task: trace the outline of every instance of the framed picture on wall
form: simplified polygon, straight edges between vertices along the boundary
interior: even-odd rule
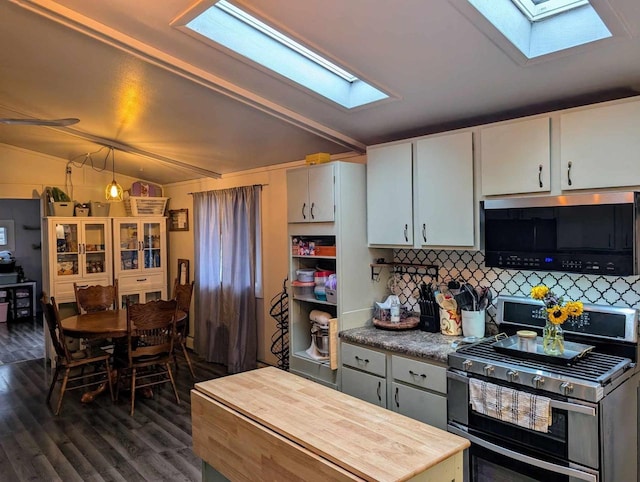
[[[179,209],[175,210],[169,210],[169,231],[189,231],[188,216],[188,209]]]

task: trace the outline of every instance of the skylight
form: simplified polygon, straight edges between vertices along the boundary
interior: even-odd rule
[[[585,5],[589,4],[588,0],[512,0],[515,5],[521,10],[523,14],[529,18],[531,22],[539,21],[550,16],[554,15]]]
[[[598,0],[465,0],[476,10],[469,18],[501,47],[503,42],[489,29],[484,28],[474,19],[478,13],[505,37],[524,57],[526,61],[539,58],[594,42],[603,40],[614,36],[592,3],[603,4]],[[503,49],[511,55],[510,48]],[[605,10],[600,4],[599,10]]]
[[[334,63],[225,0],[220,0],[200,14],[186,23],[185,27],[191,31],[229,49],[246,58],[303,86],[349,109],[357,107],[387,98],[388,95],[353,75]]]

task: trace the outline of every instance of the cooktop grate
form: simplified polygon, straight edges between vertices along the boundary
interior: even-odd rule
[[[482,361],[513,365],[514,368],[526,368],[532,370],[543,370],[547,372],[604,384],[608,381],[614,379],[632,363],[630,359],[596,352],[590,352],[570,365],[566,366],[512,356],[500,353],[493,348],[494,337],[481,342],[461,347],[449,356],[473,357]]]

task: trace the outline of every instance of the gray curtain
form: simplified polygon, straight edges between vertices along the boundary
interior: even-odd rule
[[[208,361],[226,365],[229,373],[235,373],[256,368],[257,354],[256,287],[257,260],[260,247],[260,185],[194,193],[195,275],[195,351]]]

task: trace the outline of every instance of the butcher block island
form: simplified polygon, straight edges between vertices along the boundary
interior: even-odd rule
[[[203,480],[233,480],[272,481],[299,480],[307,481],[350,480],[389,481],[462,481],[463,451],[470,443],[465,439],[273,367],[268,367],[195,384],[191,393],[192,405],[193,447],[195,454],[203,459]]]

